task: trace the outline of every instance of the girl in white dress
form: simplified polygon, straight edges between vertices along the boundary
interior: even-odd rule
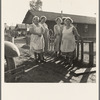
[[[38,16],[34,16],[32,22],[31,28],[29,30],[31,34],[30,45],[30,49],[31,57],[33,57],[37,60],[36,61],[38,60],[43,61],[43,57],[42,53],[44,49],[44,43],[43,32],[44,34],[43,29],[39,23],[39,17]]]
[[[60,51],[61,41],[62,33],[61,35],[62,29],[62,24],[61,26],[62,20],[60,17],[57,17],[55,20],[57,24],[55,25],[54,26],[54,32],[55,36],[54,49],[54,50],[57,57],[59,53],[60,55]]]
[[[73,21],[70,17],[66,17],[64,20],[64,23],[62,31],[62,37],[61,46],[61,50],[62,54],[66,55],[66,58],[69,64],[70,63],[71,64],[72,63],[71,60],[72,62],[74,52],[76,48],[76,40],[75,39],[79,40],[80,39],[80,35],[78,33],[77,29],[72,25]]]

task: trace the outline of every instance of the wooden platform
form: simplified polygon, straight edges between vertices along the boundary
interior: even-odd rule
[[[57,58],[49,56],[46,56],[46,60],[47,59],[45,63],[36,63],[33,59],[29,59],[21,64],[22,65],[17,66],[17,68],[11,71],[5,72],[5,81],[8,82],[22,82],[20,83],[24,82],[25,83],[29,82],[42,83],[40,82],[47,83],[45,82],[49,83],[53,83],[51,82],[56,83],[60,82],[67,83],[77,83],[92,82],[90,83],[96,82],[96,68],[95,66],[89,67],[88,64],[83,64],[80,62],[75,62],[74,60],[74,65],[73,67],[69,66],[69,68],[65,62],[65,59],[62,57]]]

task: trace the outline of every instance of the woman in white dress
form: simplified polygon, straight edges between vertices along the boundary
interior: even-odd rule
[[[42,61],[43,63],[43,53],[42,55],[44,48],[44,43],[43,32],[44,34],[43,29],[39,23],[39,17],[38,16],[34,16],[32,22],[31,28],[29,30],[31,34],[30,45],[30,52],[32,59],[34,57],[36,61]]]
[[[59,53],[60,55],[60,51],[61,41],[62,33],[61,35],[62,31],[62,27],[61,22],[62,24],[62,19],[59,17],[58,16],[55,20],[57,24],[55,25],[54,26],[54,32],[55,36],[54,49],[56,55],[57,57]]]
[[[79,35],[77,30],[74,26],[73,24],[72,26],[73,21],[70,17],[66,17],[64,20],[64,23],[62,31],[62,37],[61,46],[61,50],[62,54],[66,55],[66,58],[69,64],[70,62],[70,65],[73,58],[74,58],[73,55],[76,48],[76,39],[79,40],[80,39],[80,35]]]
[[[45,23],[47,20],[46,16],[41,16],[40,19],[40,23],[43,29],[44,33],[43,35],[45,43],[44,52],[46,53],[48,50],[48,46],[49,34],[49,30],[47,24]]]

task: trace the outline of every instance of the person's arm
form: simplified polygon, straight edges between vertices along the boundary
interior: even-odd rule
[[[40,35],[40,34],[36,32],[35,31],[33,27],[29,29],[29,32],[32,34],[41,36]]]
[[[61,36],[62,38],[62,33],[64,26],[62,24],[61,29]]]
[[[77,30],[74,26],[73,28],[73,33],[75,36],[77,41],[78,39],[78,41],[81,40],[82,40],[81,36],[79,35]]]
[[[45,23],[46,32],[50,31],[49,30],[48,25]]]
[[[55,24],[54,29],[54,37],[58,36],[57,35],[57,26]]]

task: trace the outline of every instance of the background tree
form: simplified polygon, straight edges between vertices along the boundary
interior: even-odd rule
[[[30,9],[37,10],[37,11],[42,10],[42,1],[40,0],[35,0],[37,1],[33,0],[31,1],[30,2]]]

